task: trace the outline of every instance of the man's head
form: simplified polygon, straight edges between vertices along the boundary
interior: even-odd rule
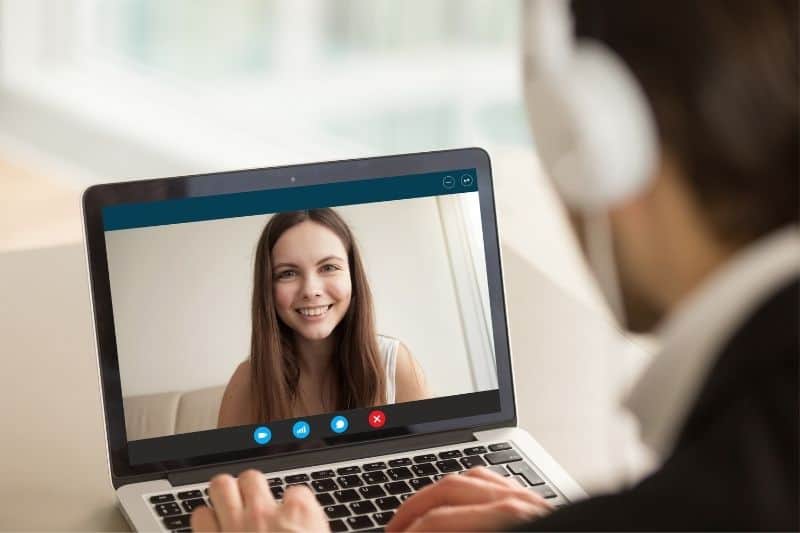
[[[623,0],[604,1],[578,0],[572,3],[576,38],[601,42],[627,67],[644,95],[653,121],[658,152],[642,186],[604,206],[610,217],[614,248],[628,328],[646,331],[703,278],[740,247],[780,227],[798,222],[798,76],[797,1],[678,1],[658,3]],[[573,212],[576,219],[582,217],[584,209]]]

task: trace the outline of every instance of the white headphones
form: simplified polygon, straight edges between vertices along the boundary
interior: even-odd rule
[[[574,39],[572,14],[567,0],[529,0],[523,3],[523,67],[525,94],[536,147],[543,164],[564,200],[572,207],[586,211],[604,210],[634,195],[643,188],[654,171],[658,154],[656,129],[651,110],[641,87],[624,63],[605,45],[596,41]]]
[[[575,40],[569,0],[526,0],[523,4],[523,60],[524,89],[535,144],[543,165],[565,203],[583,213],[587,259],[616,318],[624,325],[624,310],[616,266],[610,226],[606,211],[643,190],[654,173],[658,156],[657,132],[652,112],[642,89],[628,68],[608,47],[597,41]]]

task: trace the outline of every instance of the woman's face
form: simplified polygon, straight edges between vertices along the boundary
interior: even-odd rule
[[[304,221],[283,233],[274,245],[271,253],[273,294],[277,313],[281,320],[299,335],[308,340],[326,339],[343,318],[350,305],[352,289],[347,253],[343,243],[333,231],[313,221]]]

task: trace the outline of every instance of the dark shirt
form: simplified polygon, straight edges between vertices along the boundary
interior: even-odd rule
[[[799,446],[798,431],[798,374],[800,285],[794,280],[771,297],[738,329],[720,352],[687,417],[672,452],[660,468],[634,486],[621,492],[587,499],[559,510],[542,519],[523,526],[521,530],[773,530],[798,531],[798,450]]]

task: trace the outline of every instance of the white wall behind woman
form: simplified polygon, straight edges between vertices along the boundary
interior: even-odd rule
[[[269,215],[114,231],[106,235],[123,396],[225,385],[236,366],[247,357],[249,349],[252,270],[256,243]],[[436,201],[431,198],[418,199],[336,208],[351,226],[361,249],[375,301],[378,332],[402,339],[423,367],[433,395],[458,394],[474,390]]]

